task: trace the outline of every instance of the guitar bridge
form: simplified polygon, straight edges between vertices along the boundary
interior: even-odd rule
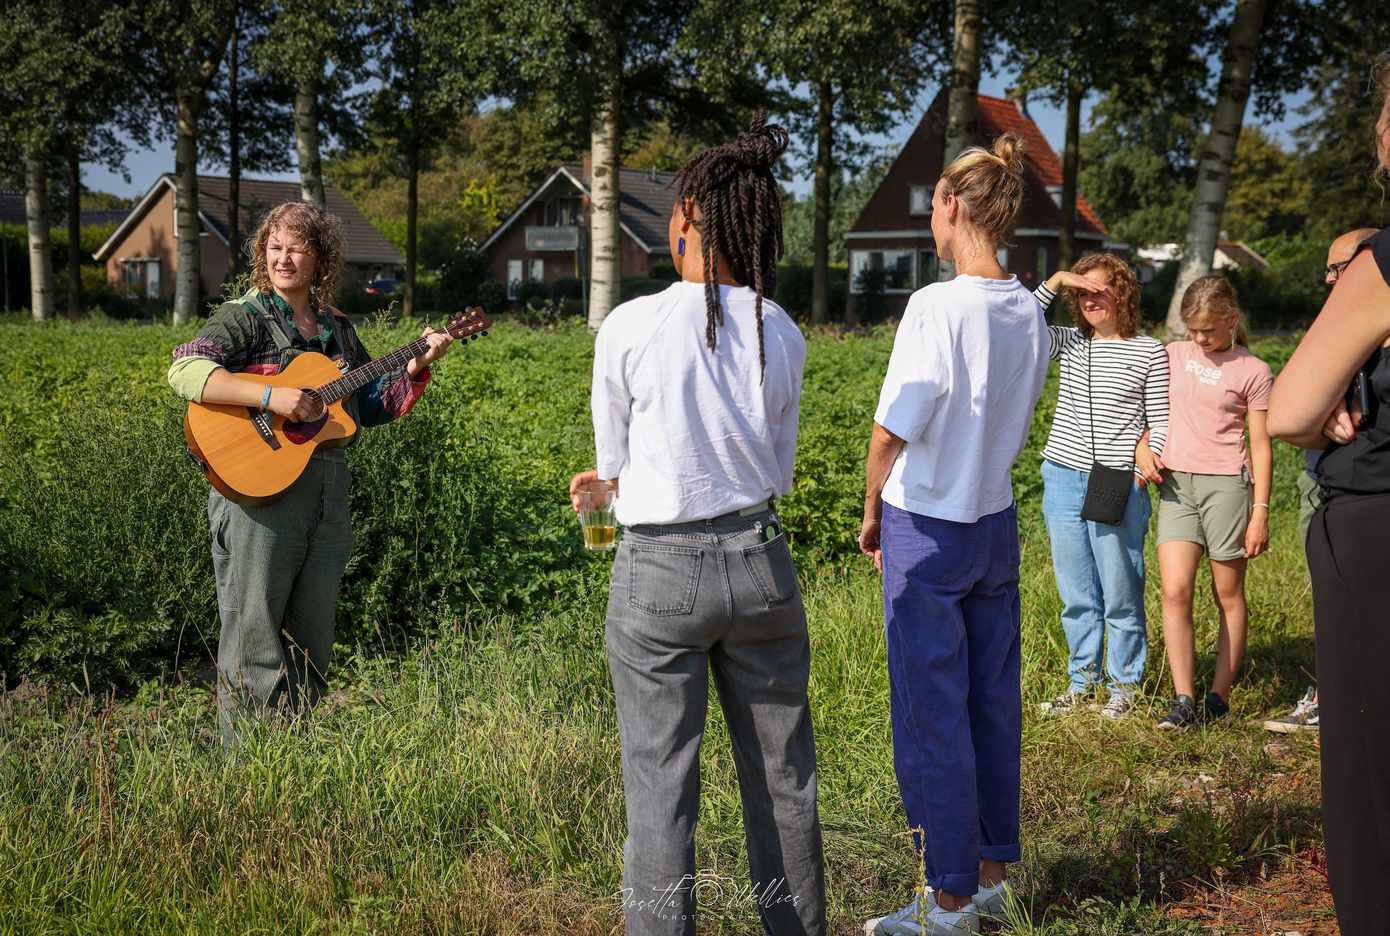
[[[278,450],[281,446],[279,441],[274,432],[270,414],[260,411],[256,408],[248,407],[248,411],[252,423],[261,439],[273,450]]]

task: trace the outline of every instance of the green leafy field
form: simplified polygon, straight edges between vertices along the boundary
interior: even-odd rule
[[[533,331],[509,325],[440,365],[433,385],[409,419],[373,432],[351,452],[357,548],[344,585],[335,690],[316,717],[292,730],[265,733],[228,758],[217,745],[204,671],[216,636],[202,481],[181,454],[180,411],[162,382],[169,351],[189,330],[92,324],[43,327],[0,321],[0,664],[13,688],[0,702],[0,932],[611,932],[620,922],[622,804],[615,721],[601,643],[608,559],[584,554],[563,493],[569,473],[593,461],[586,400],[592,339],[583,330]],[[1065,686],[1065,648],[1039,504],[1038,452],[1051,411],[1045,403],[1016,474],[1024,544],[1024,862],[1016,869],[1023,905],[1001,933],[1199,933],[1198,924],[1174,911],[1200,882],[1235,889],[1288,869],[1318,844],[1316,747],[1299,739],[1274,744],[1250,719],[1291,705],[1312,678],[1310,598],[1294,528],[1295,451],[1278,445],[1272,552],[1251,565],[1251,649],[1229,722],[1172,737],[1153,730],[1150,711],[1116,724],[1087,713],[1055,722],[1035,718],[1036,702]],[[863,451],[891,334],[811,337],[795,491],[779,508],[796,541],[814,648],[812,679],[833,932],[903,904],[917,877],[893,778],[878,582],[855,552]],[[710,712],[697,860],[706,881],[703,932],[755,933],[756,912],[740,893],[746,879],[739,802],[723,718]],[[1149,588],[1151,648],[1145,701],[1156,713],[1167,697],[1155,574]],[[1211,668],[1215,615],[1208,597],[1198,605],[1199,672]],[[382,352],[407,339],[416,326],[364,328],[367,347]],[[1288,928],[1326,926],[1326,904],[1315,901]],[[1290,346],[1265,342],[1255,350],[1277,366]]]

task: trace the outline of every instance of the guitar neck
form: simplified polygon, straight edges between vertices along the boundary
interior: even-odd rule
[[[406,365],[410,360],[423,354],[428,348],[428,341],[422,337],[382,357],[374,359],[363,366],[350,370],[340,378],[318,388],[316,392],[325,403],[333,403],[346,397],[380,377]]]

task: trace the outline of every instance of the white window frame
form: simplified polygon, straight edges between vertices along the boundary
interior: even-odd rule
[[[122,277],[125,297],[136,299],[160,299],[161,264],[159,258],[141,257],[121,258]],[[138,276],[131,276],[138,269]]]
[[[540,282],[544,282],[544,262],[543,258],[533,258],[529,260],[528,269],[528,280]]]
[[[926,216],[932,214],[932,199],[933,191],[931,186],[925,185],[911,185],[909,189],[909,214],[915,216]]]
[[[512,300],[516,299],[518,290],[521,283],[525,266],[523,261],[519,259],[508,259],[507,264],[507,299]]]

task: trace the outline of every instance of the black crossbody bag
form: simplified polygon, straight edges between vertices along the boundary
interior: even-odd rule
[[[1087,338],[1087,387],[1093,460],[1081,513],[1082,519],[1116,526],[1122,522],[1133,485],[1133,469],[1116,469],[1102,465],[1099,461],[1094,432],[1094,409],[1092,385],[1091,347],[1095,338]]]

